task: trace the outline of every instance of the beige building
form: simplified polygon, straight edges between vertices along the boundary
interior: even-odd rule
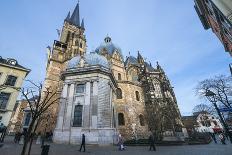
[[[29,105],[27,101],[25,100],[19,100],[17,101],[16,102],[15,107],[13,111],[12,116],[10,120],[10,122],[8,126],[8,133],[13,134],[17,132],[22,132],[23,128],[28,128],[29,124],[31,118],[28,119],[28,118],[24,116],[27,116],[27,112],[26,109],[29,108]],[[26,121],[27,120],[29,121]]]
[[[17,98],[19,94],[19,92],[17,89],[21,88],[22,85],[25,77],[27,76],[30,71],[30,70],[18,64],[18,62],[14,59],[9,59],[11,58],[5,59],[4,60],[1,56],[0,59],[0,122],[4,124],[6,126],[8,126],[14,107],[16,103]]]

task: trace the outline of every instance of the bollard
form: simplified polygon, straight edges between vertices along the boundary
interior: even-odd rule
[[[41,155],[48,155],[49,150],[50,146],[51,145],[44,145],[43,144],[42,149]]]

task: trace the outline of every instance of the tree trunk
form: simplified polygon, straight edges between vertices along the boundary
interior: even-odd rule
[[[23,148],[21,152],[21,155],[26,155],[26,152],[29,140],[26,135],[25,137],[24,135],[24,141]]]
[[[34,136],[33,135],[30,139],[30,142],[28,151],[28,155],[30,155],[32,145]]]

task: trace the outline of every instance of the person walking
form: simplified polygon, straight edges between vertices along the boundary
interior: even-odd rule
[[[119,150],[122,151],[120,150],[125,150],[125,148],[123,142],[123,138],[121,134],[119,134],[118,139]]]
[[[19,142],[18,138],[19,140],[19,132],[17,132],[15,133],[14,142],[17,143]]]
[[[222,144],[225,145],[226,145],[225,140],[225,135],[222,133],[220,133],[219,136],[220,139]]]
[[[210,133],[213,140],[214,140],[215,144],[217,144],[217,142],[216,138],[215,133]]]
[[[85,152],[85,136],[86,135],[82,134],[82,141],[79,151],[81,152],[83,146],[84,150],[83,152]]]
[[[155,139],[153,134],[154,133],[150,132],[149,141],[150,146],[149,150],[151,151],[153,148],[153,151],[156,151],[155,143]]]

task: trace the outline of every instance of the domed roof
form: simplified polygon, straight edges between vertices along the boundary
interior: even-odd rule
[[[79,67],[90,66],[102,66],[108,68],[110,68],[109,64],[106,58],[105,57],[100,55],[95,52],[91,52],[90,54],[85,54],[85,55],[81,57],[82,56],[77,56],[73,58],[70,61],[69,59],[68,65],[68,69]]]
[[[95,52],[99,53],[100,54],[108,53],[108,54],[112,56],[115,51],[117,51],[120,55],[123,61],[123,57],[122,52],[120,48],[114,44],[113,44],[111,39],[108,35],[104,40],[103,44],[102,42],[100,46],[96,48]]]

